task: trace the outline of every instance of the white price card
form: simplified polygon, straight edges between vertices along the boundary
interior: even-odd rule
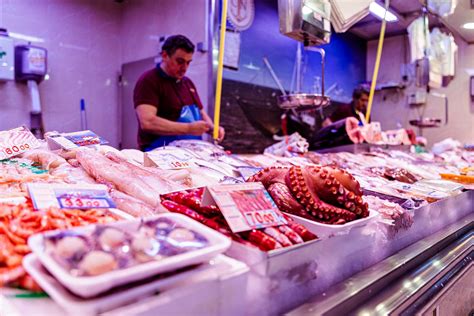
[[[86,130],[82,131],[68,133],[64,133],[53,135],[47,136],[48,145],[50,149],[57,149],[62,148],[66,150],[69,150],[85,146],[90,146],[106,144],[109,142],[107,141],[90,130]]]
[[[164,147],[145,153],[144,164],[148,167],[157,167],[164,170],[181,169],[196,167],[195,158],[191,153],[186,150],[178,148],[168,148]]]
[[[80,209],[103,208],[116,208],[112,198],[109,196],[106,185],[94,185],[90,184],[80,185],[73,184],[69,185],[61,184],[33,183],[27,184],[29,194],[32,200],[35,209],[39,210],[52,207],[66,209]]]
[[[203,201],[203,205],[217,204],[233,232],[239,232],[286,224],[287,222],[262,184],[258,182],[250,182],[250,183],[209,186],[205,191]]]
[[[413,194],[424,197],[429,197],[435,199],[442,199],[447,198],[450,196],[448,193],[439,191],[429,187],[424,187],[420,185],[417,185],[417,183],[411,184],[395,181],[391,181],[387,186],[394,189],[404,192],[412,193]]]
[[[17,128],[6,131],[0,131],[0,160],[1,160],[16,156],[23,153],[40,146],[39,140],[32,134],[28,128],[23,126]]]

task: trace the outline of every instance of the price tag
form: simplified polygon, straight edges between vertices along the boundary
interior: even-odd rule
[[[215,204],[219,207],[231,229],[234,232],[239,232],[262,228],[287,224],[287,222],[262,184],[257,182],[249,183],[211,186],[207,188],[204,194],[203,201],[203,205]]]
[[[411,184],[407,184],[402,182],[392,181],[386,186],[404,192],[406,192],[423,197],[427,197],[435,199],[444,199],[450,196],[448,193],[435,190],[429,187],[425,187],[415,184],[417,183]]]
[[[35,209],[46,209],[51,207],[55,207],[65,209],[79,209],[102,208],[115,208],[115,204],[109,195],[105,185],[73,185],[57,184],[35,183],[28,183],[28,191],[33,203]]]
[[[166,170],[191,168],[197,166],[194,161],[195,157],[191,153],[186,150],[178,148],[159,148],[153,151],[145,153],[144,164],[149,167],[151,166]]]
[[[6,131],[0,131],[0,160],[6,159],[23,153],[29,150],[39,147],[40,143],[38,139],[30,132],[28,128],[23,126],[17,128]]]
[[[106,140],[89,130],[84,130],[86,131],[81,131],[69,133],[64,133],[53,135],[47,136],[48,145],[51,150],[63,148],[63,149],[68,150],[74,149],[79,147],[88,146],[100,145],[109,143]]]

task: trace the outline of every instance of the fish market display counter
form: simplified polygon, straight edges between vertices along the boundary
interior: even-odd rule
[[[474,216],[474,191],[465,191],[465,185],[441,179],[443,174],[463,175],[462,179],[473,179],[474,153],[460,148],[438,155],[431,153],[416,154],[393,148],[378,148],[367,153],[365,146],[354,151],[322,154],[312,152],[294,156],[272,154],[239,156],[229,154],[223,148],[201,141],[182,140],[166,147],[145,153],[132,149],[120,150],[104,145],[88,148],[58,149],[36,139],[38,148],[0,161],[0,315],[149,315],[166,314],[221,315],[277,315],[283,313],[350,314],[367,310],[406,312],[445,308],[440,302],[447,294],[436,290],[445,285],[472,284],[467,268],[472,250],[472,224]],[[465,291],[456,297],[461,307],[469,292]],[[50,142],[68,135],[49,135]]]
[[[71,308],[68,313],[76,310],[79,315],[100,313],[107,310],[106,315],[147,315],[191,312],[195,315],[240,315],[244,314],[273,315],[293,310],[290,314],[326,313],[330,315],[337,315],[368,311],[385,314],[398,308],[422,307],[431,302],[433,297],[441,293],[427,293],[427,288],[434,284],[440,289],[447,281],[459,278],[471,278],[470,288],[461,292],[472,299],[472,273],[466,272],[472,265],[474,205],[474,191],[467,191],[455,197],[430,204],[415,210],[413,224],[409,229],[393,232],[390,227],[374,222],[339,233],[325,239],[270,252],[265,256],[244,257],[243,253],[231,248],[230,255],[248,263],[248,266],[235,260],[222,256],[171,284],[157,291],[143,290],[141,298],[136,297],[125,306],[110,308],[123,305],[108,299],[85,303],[64,294],[64,299],[70,299]],[[26,297],[16,290],[1,288],[0,305],[7,315],[36,314],[39,310],[41,315],[62,315],[67,312],[47,297]],[[57,282],[53,286],[61,287]]]
[[[288,251],[286,264],[282,264],[279,271],[263,277],[251,272],[249,278],[249,303],[251,314],[277,314],[288,311],[304,303],[309,302],[294,310],[295,314],[324,313],[342,315],[354,312],[358,306],[380,293],[384,286],[392,285],[393,280],[397,280],[402,276],[410,280],[409,272],[417,266],[422,266],[430,263],[435,265],[439,262],[430,258],[443,249],[457,243],[459,237],[463,243],[463,253],[459,255],[461,259],[473,249],[474,191],[468,191],[460,195],[425,206],[415,210],[413,224],[409,229],[390,233],[390,227],[374,227],[375,223],[353,229],[348,232],[309,245],[312,259],[293,267],[292,262],[298,261],[299,253]],[[438,278],[447,272],[443,270],[433,278]],[[471,292],[465,294],[472,299],[472,281]],[[472,264],[469,256],[466,262]],[[423,279],[423,283],[433,280]]]

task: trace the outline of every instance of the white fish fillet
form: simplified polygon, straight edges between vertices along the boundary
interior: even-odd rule
[[[120,163],[116,163],[99,153],[89,149],[84,149],[77,152],[76,157],[84,169],[94,178],[100,180],[104,180],[111,183],[119,190],[145,202],[156,208],[159,203],[159,195],[176,190],[174,186],[170,185],[171,182],[167,182],[155,175],[151,176],[147,174],[143,176],[142,171],[127,167]]]
[[[156,214],[161,212],[142,201],[124,193],[116,190],[111,190],[110,194],[118,209],[119,209],[135,217],[143,217],[150,216]]]
[[[179,184],[159,175],[154,169],[146,167],[138,166],[129,162],[116,154],[109,151],[105,156],[112,161],[116,163],[127,170],[133,173],[137,177],[152,187],[163,187],[164,190],[169,192],[173,191],[182,190],[186,188]]]

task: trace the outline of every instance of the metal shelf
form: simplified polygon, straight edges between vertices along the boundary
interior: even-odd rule
[[[368,269],[361,272],[341,283],[334,286],[327,292],[314,298],[309,302],[290,312],[289,315],[306,315],[310,313],[329,315],[345,315],[349,314],[362,315],[369,313],[373,315],[402,314],[413,314],[425,305],[437,293],[433,291],[433,286],[438,285],[437,291],[452,278],[459,274],[461,270],[472,264],[474,237],[474,214],[472,213],[463,219],[408,247]]]

